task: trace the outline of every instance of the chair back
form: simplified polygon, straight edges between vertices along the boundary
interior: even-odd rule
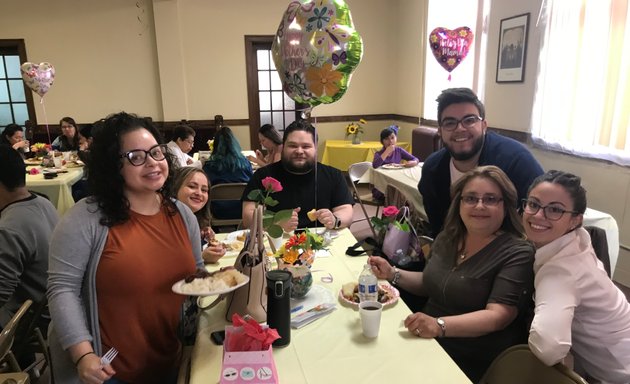
[[[508,348],[497,357],[490,366],[479,383],[482,384],[529,384],[533,383],[540,384],[589,384],[576,373],[561,364],[557,364],[551,367],[544,364],[534,355],[526,344],[522,344]]]
[[[591,238],[591,243],[597,257],[602,263],[609,277],[611,277],[611,265],[608,247],[608,243],[605,230],[601,228],[594,226],[585,226],[584,228],[589,234]]]
[[[363,162],[355,163],[349,166],[348,172],[350,180],[353,184],[357,183],[370,168],[372,168],[372,163],[367,161]]]
[[[247,184],[248,183],[226,183],[213,185],[209,188],[209,202],[224,201],[240,201],[243,193]],[[212,213],[212,209],[210,209],[210,226],[240,226],[242,218],[228,219],[219,219],[214,217]]]
[[[32,300],[26,300],[19,309],[11,319],[2,330],[0,333],[0,362],[4,361],[5,357],[9,355],[14,339],[16,330],[21,319],[27,312],[32,303]]]

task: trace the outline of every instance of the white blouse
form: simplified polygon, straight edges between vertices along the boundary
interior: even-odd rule
[[[175,141],[171,141],[167,144],[169,152],[176,158],[177,165],[181,167],[189,166],[193,166],[197,168],[201,169],[202,166],[200,161],[196,161],[190,156],[182,151]],[[188,163],[190,159],[191,163],[189,165]]]

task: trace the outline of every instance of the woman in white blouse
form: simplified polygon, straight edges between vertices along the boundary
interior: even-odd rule
[[[535,314],[530,330],[529,345],[534,354],[547,365],[553,365],[564,360],[570,352],[573,357],[576,371],[584,375],[590,383],[630,383],[630,305],[624,295],[612,282],[594,252],[588,232],[581,227],[586,205],[586,193],[578,176],[559,171],[550,171],[535,179],[523,204],[523,222],[527,236],[537,247],[534,264],[535,280]]]
[[[173,133],[173,139],[167,144],[169,152],[176,158],[175,161],[177,167],[193,166],[197,168],[201,168],[201,162],[192,158],[192,157],[187,154],[193,149],[194,143],[195,131],[190,126],[181,124],[175,127]]]

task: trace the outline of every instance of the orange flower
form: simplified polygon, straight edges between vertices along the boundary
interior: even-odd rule
[[[325,94],[328,96],[335,96],[339,91],[339,87],[337,84],[342,78],[342,73],[332,69],[332,63],[325,63],[321,68],[315,67],[309,67],[306,72],[306,77],[308,88],[315,96],[321,96]]]

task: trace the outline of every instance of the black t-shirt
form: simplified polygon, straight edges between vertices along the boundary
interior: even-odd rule
[[[355,204],[344,177],[340,171],[332,167],[317,163],[317,183],[315,179],[315,171],[302,175],[297,175],[286,171],[281,162],[271,164],[256,171],[247,186],[242,197],[242,201],[252,201],[246,197],[251,190],[262,189],[262,180],[267,177],[273,177],[281,183],[283,190],[269,195],[279,202],[275,207],[266,207],[270,211],[276,212],[285,209],[292,209],[300,207],[298,228],[313,227],[317,224],[309,220],[307,214],[310,210],[326,208],[331,209],[346,204]],[[322,223],[316,225],[322,226]]]

